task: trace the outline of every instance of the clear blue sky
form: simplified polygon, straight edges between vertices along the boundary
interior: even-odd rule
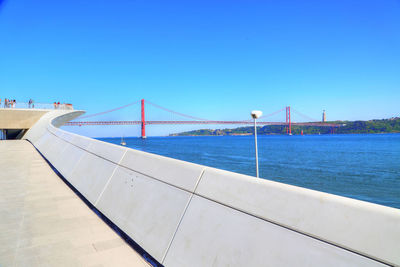
[[[400,115],[400,1],[392,0],[276,1],[205,1],[153,1],[149,0],[75,1],[20,0],[16,1],[4,1],[0,11],[0,97],[14,98],[22,103],[32,97],[36,102],[69,102],[89,113],[94,113],[144,98],[161,105],[190,115],[212,119],[248,119],[250,109],[260,109],[268,114],[288,105],[311,117],[320,118],[323,108],[327,111],[328,120],[345,120],[385,118]],[[91,135],[104,135],[98,132]]]

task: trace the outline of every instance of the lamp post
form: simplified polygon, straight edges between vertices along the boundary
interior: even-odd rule
[[[257,134],[256,119],[260,118],[262,115],[262,111],[258,111],[256,110],[251,112],[251,115],[254,120],[254,128],[255,146],[255,153],[256,171],[256,176],[258,179],[259,175],[258,158],[258,151],[257,138]]]

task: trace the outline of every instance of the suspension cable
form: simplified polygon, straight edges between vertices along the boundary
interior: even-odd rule
[[[202,121],[209,121],[209,120],[188,115],[178,112],[168,109],[151,102],[147,100],[145,100],[147,104],[148,103],[151,104],[153,106],[168,112],[178,115],[188,118]]]
[[[292,111],[297,114],[308,120],[310,120],[310,122],[314,122],[319,121],[314,118],[312,118],[299,112],[300,111],[294,110],[292,107]]]
[[[277,111],[273,112],[269,114],[263,115],[257,120],[261,121],[259,120],[264,119],[266,118],[277,114],[285,110],[285,107]],[[254,120],[250,119],[248,120],[244,120],[241,122],[250,122]]]
[[[101,115],[108,113],[125,108],[129,106],[131,106],[139,103],[141,101],[139,100],[140,101],[136,101],[119,107],[105,111],[97,113],[84,116],[79,118],[80,119],[86,118],[93,117]]]

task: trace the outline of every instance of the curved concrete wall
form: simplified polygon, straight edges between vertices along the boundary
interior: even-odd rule
[[[288,185],[211,168],[114,145],[67,132],[55,127],[78,115],[82,112],[53,111],[45,115],[25,136],[58,169],[60,173],[98,209],[156,259],[166,266],[365,266],[400,265],[400,210]]]

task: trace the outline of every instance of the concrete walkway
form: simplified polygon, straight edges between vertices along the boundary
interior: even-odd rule
[[[78,196],[55,174],[47,163],[29,142],[22,140],[0,141],[0,266],[140,266],[150,266],[129,246],[80,200]]]

